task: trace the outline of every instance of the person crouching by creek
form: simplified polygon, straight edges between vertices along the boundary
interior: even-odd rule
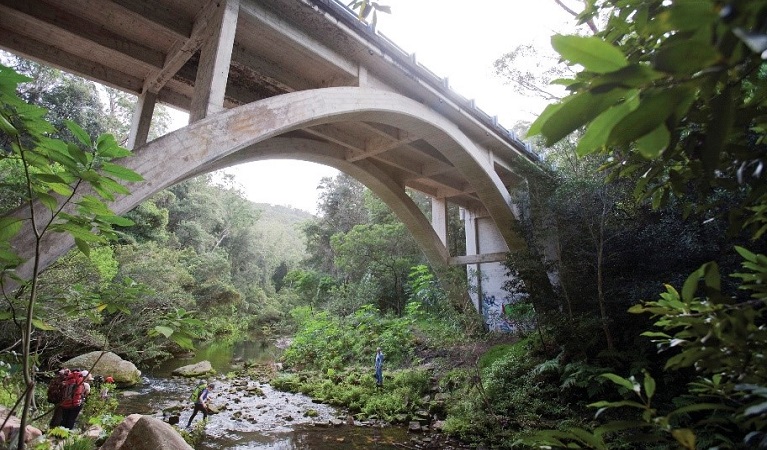
[[[191,427],[191,424],[198,412],[202,412],[203,416],[203,420],[207,420],[208,411],[208,407],[209,397],[211,392],[215,387],[213,383],[209,383],[206,388],[202,390],[194,404],[194,409],[192,415],[191,415],[187,424],[187,428]]]
[[[382,387],[383,383],[382,366],[383,368],[384,354],[379,346],[376,351],[375,360],[375,373],[376,383],[377,387]]]

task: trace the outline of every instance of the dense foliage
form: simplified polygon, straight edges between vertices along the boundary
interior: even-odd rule
[[[524,442],[548,447],[606,448],[623,445],[631,448],[633,439],[650,440],[663,448],[751,448],[765,445],[764,435],[763,368],[765,296],[762,285],[766,271],[764,232],[765,184],[763,176],[765,67],[762,58],[765,9],[762,1],[717,2],[713,1],[595,2],[579,18],[589,20],[601,13],[607,17],[606,27],[594,37],[556,36],[551,41],[566,63],[581,68],[572,78],[560,80],[571,93],[560,102],[547,108],[530,129],[553,143],[580,129],[575,152],[599,161],[610,187],[629,185],[640,209],[627,217],[645,217],[664,227],[646,236],[664,246],[684,250],[676,257],[664,252],[666,271],[657,273],[667,284],[659,299],[632,306],[631,312],[652,314],[657,329],[643,333],[657,343],[664,365],[641,374],[636,357],[629,371],[630,377],[606,374],[628,397],[593,403],[603,415],[619,419],[588,431],[580,427],[563,427],[558,431],[543,432]],[[636,252],[648,249],[646,245],[635,245],[634,264],[651,260]],[[634,291],[649,298],[647,283],[639,283]],[[697,263],[701,267],[688,276],[679,270]],[[631,292],[624,294],[627,304],[637,303]],[[613,208],[627,202],[612,200]],[[657,255],[663,247],[649,248]]]

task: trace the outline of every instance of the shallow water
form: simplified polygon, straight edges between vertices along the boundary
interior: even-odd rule
[[[336,427],[327,426],[332,419],[344,418],[343,412],[327,405],[317,404],[305,395],[281,392],[264,383],[247,379],[226,379],[221,375],[209,379],[216,384],[212,397],[214,405],[223,407],[220,413],[209,415],[206,427],[206,438],[194,450],[213,450],[224,449],[247,450],[274,449],[278,450],[307,449],[316,450],[387,449],[402,448],[405,443],[410,448],[410,437],[404,428],[391,426],[357,426],[344,424]],[[162,411],[174,407],[180,409],[180,425],[185,426],[192,412],[192,405],[188,398],[195,384],[194,380],[171,376],[171,371],[178,367],[208,359],[220,375],[229,372],[237,365],[232,360],[262,363],[274,361],[280,350],[263,340],[235,345],[217,344],[201,349],[193,358],[168,361],[144,375],[142,384],[120,394],[119,414],[141,413],[163,417]],[[305,413],[313,409],[317,415],[309,418]],[[199,413],[193,421],[203,420]]]

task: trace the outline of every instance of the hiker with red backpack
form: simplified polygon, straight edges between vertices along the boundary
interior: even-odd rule
[[[72,370],[64,383],[64,398],[59,405],[63,411],[61,425],[66,428],[73,429],[77,418],[81,410],[85,400],[90,391],[90,384],[87,382],[93,379],[87,370],[80,371]]]
[[[65,383],[70,374],[70,370],[66,368],[62,368],[50,382],[47,391],[47,401],[55,405],[49,426],[51,429],[61,425],[63,417],[63,410],[60,403],[64,400],[65,392]]]

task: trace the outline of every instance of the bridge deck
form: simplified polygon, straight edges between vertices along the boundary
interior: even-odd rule
[[[395,91],[426,105],[454,121],[466,135],[493,154],[496,171],[505,185],[512,185],[519,180],[512,167],[520,162],[536,160],[527,147],[467,100],[450,90],[442,80],[424,68],[382,36],[375,33],[334,0],[240,0],[224,105],[229,108],[285,93],[334,86],[368,86]],[[199,49],[210,36],[209,23],[221,0],[0,0],[0,47],[19,54],[137,95],[147,91],[155,92],[159,101],[187,111],[191,108],[200,57]],[[368,159],[379,165],[404,185],[470,209],[481,209],[482,205],[468,180],[422,136],[405,133],[397,128],[370,122],[348,122],[340,124],[315,126],[292,132],[292,136],[326,141],[344,147],[349,161]]]

